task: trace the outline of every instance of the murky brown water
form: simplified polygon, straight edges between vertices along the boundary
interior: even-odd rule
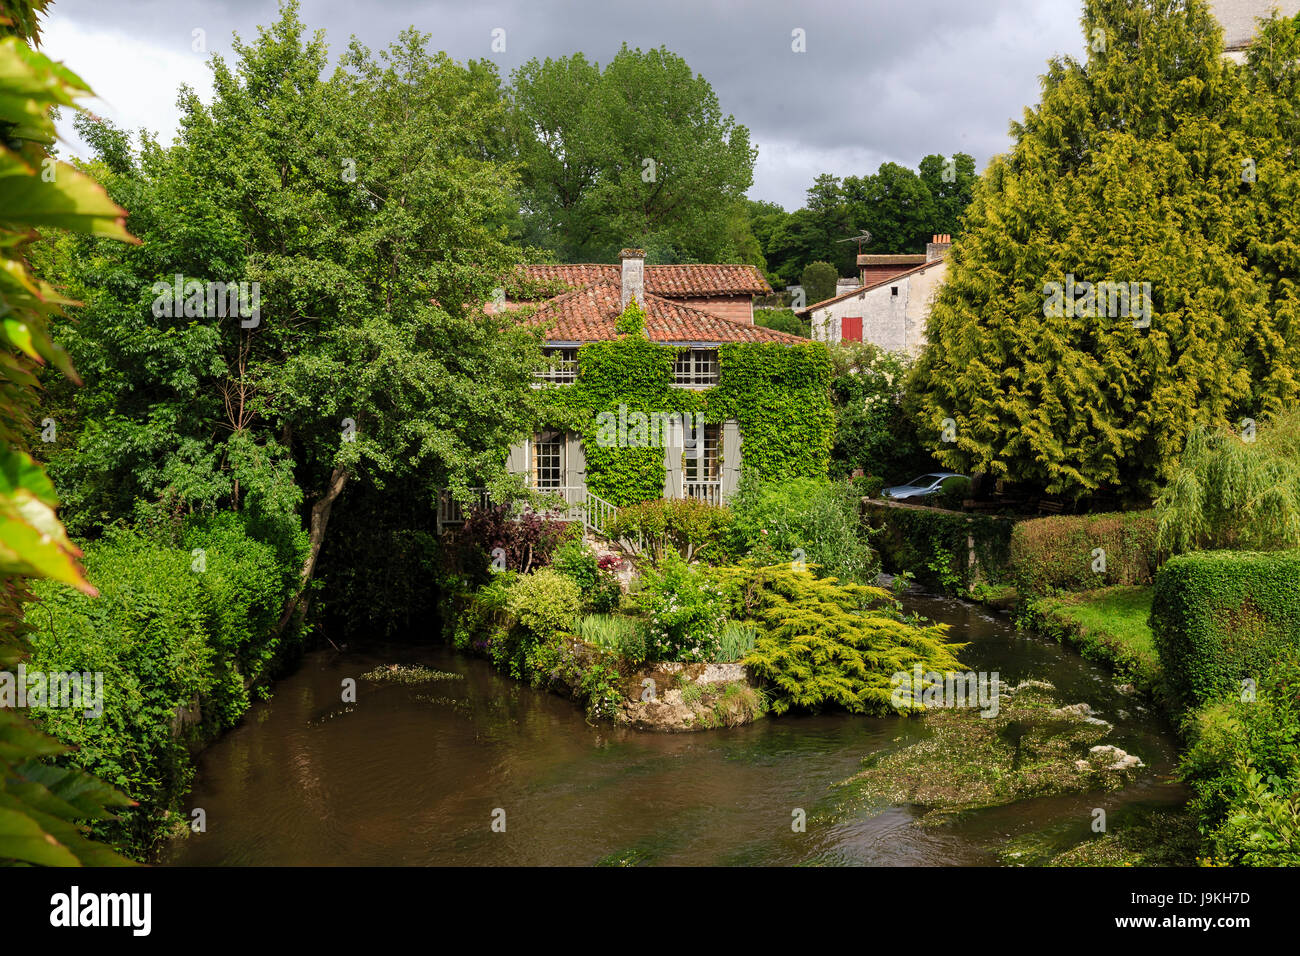
[[[159,862],[176,865],[588,865],[613,859],[654,864],[770,864],[969,865],[995,863],[995,851],[1011,837],[1051,827],[1063,843],[1087,838],[1091,806],[1106,806],[1113,819],[1127,805],[1181,801],[1183,791],[1168,779],[1174,749],[1167,730],[1113,689],[1109,675],[1068,649],[1014,629],[1003,620],[955,601],[914,596],[910,608],[953,625],[953,639],[973,642],[962,658],[974,670],[999,671],[1003,680],[1046,679],[1056,684],[1067,702],[1086,701],[1116,726],[1106,740],[1141,756],[1149,767],[1123,793],[1043,798],[972,814],[946,827],[919,829],[908,809],[836,814],[834,784],[852,775],[869,752],[903,745],[920,734],[920,721],[842,716],[766,718],[749,727],[680,735],[650,734],[588,726],[575,704],[500,676],[487,663],[439,648],[388,647],[309,654],[295,674],[276,685],[274,700],[253,706],[243,723],[203,753],[190,806],[206,810],[207,830],[166,847]],[[341,681],[398,660],[465,675],[462,679],[413,686],[359,681],[358,704],[339,705]],[[793,809],[808,813],[808,832],[791,832]],[[496,809],[505,810],[505,833],[491,831]]]

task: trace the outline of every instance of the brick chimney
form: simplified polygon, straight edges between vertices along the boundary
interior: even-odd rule
[[[636,298],[639,306],[644,307],[645,302],[644,291],[644,250],[636,248],[626,248],[621,250],[619,255],[622,263],[621,276],[621,308],[625,308],[632,297]]]
[[[950,234],[935,234],[927,245],[926,252],[926,261],[928,262],[944,258],[950,247],[951,243],[951,238]]]

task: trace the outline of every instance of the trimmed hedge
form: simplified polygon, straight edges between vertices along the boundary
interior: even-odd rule
[[[1070,516],[1052,516],[1019,522],[1011,534],[1010,547],[1011,576],[1022,596],[1040,595],[1059,591],[1090,591],[1105,587],[1151,584],[1156,565],[1156,521],[1152,511]],[[1100,565],[1097,549],[1104,550],[1104,571],[1096,570]]]
[[[1259,679],[1267,664],[1287,651],[1300,647],[1300,550],[1284,552],[1198,552],[1170,559],[1157,574],[1151,621],[1158,652],[1172,692],[1182,705],[1198,704],[1239,689],[1244,678]]]

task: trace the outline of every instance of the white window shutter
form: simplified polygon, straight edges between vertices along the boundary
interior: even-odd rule
[[[682,494],[682,458],[684,442],[681,419],[673,415],[666,430],[664,441],[665,467],[665,476],[663,498],[679,498]]]
[[[585,454],[580,435],[575,432],[566,432],[565,438],[566,452],[566,469],[562,482],[564,486],[582,489],[586,489]]]
[[[741,436],[738,421],[725,421],[722,428],[721,469],[721,500],[726,501],[735,493],[739,485],[741,470]]]
[[[510,446],[506,464],[507,473],[527,475],[528,471],[527,462],[527,441]]]

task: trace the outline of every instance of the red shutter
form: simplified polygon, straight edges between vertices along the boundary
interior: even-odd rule
[[[862,317],[844,317],[842,320],[842,326],[841,341],[862,342]]]

